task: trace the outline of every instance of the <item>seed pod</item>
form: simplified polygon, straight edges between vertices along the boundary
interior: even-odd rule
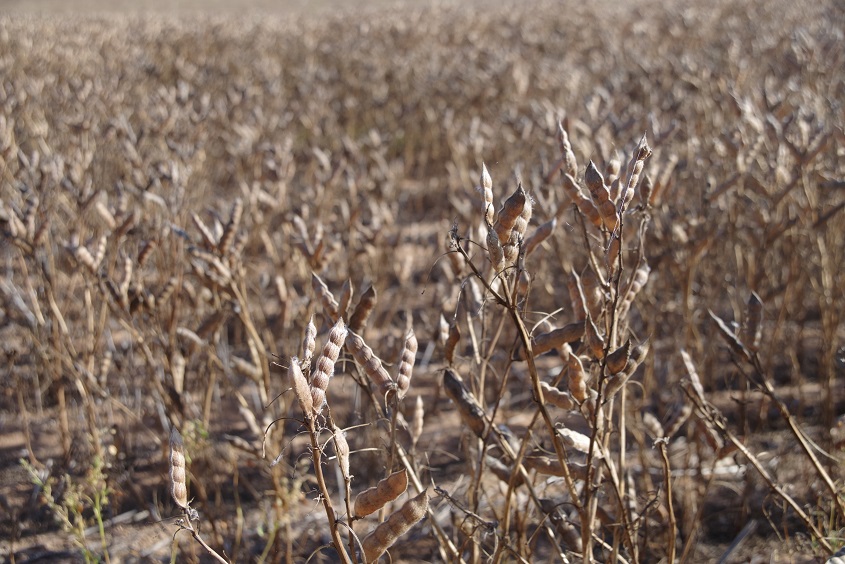
[[[191,217],[194,224],[200,232],[203,242],[203,246],[207,249],[212,249],[216,247],[216,239],[211,231],[196,213],[192,213]]]
[[[364,328],[374,308],[377,298],[376,289],[371,285],[363,293],[350,319],[349,328],[350,331],[361,332]]]
[[[410,382],[412,375],[415,358],[418,346],[418,343],[412,328],[409,332],[406,338],[399,366],[397,378],[396,382],[398,387],[397,395],[400,400],[405,396],[409,388]]]
[[[549,521],[553,524],[563,546],[572,552],[579,553],[583,552],[583,544],[580,530],[571,523],[570,523],[562,508],[564,503],[557,503],[552,500],[546,499],[540,499],[541,508],[549,517]]]
[[[532,350],[535,356],[542,354],[556,348],[562,347],[564,344],[575,342],[584,336],[585,323],[581,322],[574,322],[548,332],[538,335],[532,339]]]
[[[505,245],[509,240],[511,234],[529,199],[522,185],[518,184],[517,190],[506,200],[499,212],[497,220],[494,225],[493,229],[498,237],[500,244]],[[524,227],[528,225],[526,220],[523,226],[523,234],[524,232]],[[529,207],[528,218],[530,218],[530,202]]]
[[[564,477],[566,473],[558,460],[550,458],[546,456],[535,455],[525,456],[523,463],[526,469],[533,470],[541,474],[559,477]],[[586,479],[586,465],[578,464],[570,461],[566,464],[570,475],[573,479]]]
[[[604,295],[597,275],[588,265],[582,273],[580,279],[585,300],[586,309],[593,319],[599,319],[603,309],[603,299]]]
[[[648,144],[645,133],[634,150],[634,153],[628,167],[628,177],[625,188],[622,193],[622,199],[620,203],[620,210],[626,208],[633,198],[636,187],[639,181],[639,178],[644,166],[644,161],[651,156],[652,151]]]
[[[453,323],[450,325],[448,337],[445,344],[445,351],[444,355],[449,366],[453,366],[456,349],[461,336],[459,328],[457,324],[457,320],[453,320]]]
[[[138,267],[141,268],[145,265],[152,253],[158,246],[155,240],[151,240],[145,242],[138,255],[137,262]]]
[[[484,458],[484,464],[492,473],[494,475],[505,484],[509,484],[512,474],[512,468],[508,467],[499,459],[487,454]],[[514,487],[518,487],[524,484],[524,481],[521,474],[517,474]]]
[[[602,218],[593,202],[583,194],[572,176],[568,174],[563,174],[563,187],[564,191],[570,200],[575,204],[578,209],[594,226],[599,227],[602,225]],[[556,216],[560,216],[565,209],[562,205],[557,211]]]
[[[230,358],[231,363],[236,372],[241,375],[249,378],[256,382],[261,382],[262,378],[262,371],[260,367],[245,359],[232,355]]]
[[[155,303],[156,307],[160,307],[173,295],[176,289],[179,280],[175,277],[171,277],[165,285],[155,297]]]
[[[241,198],[236,198],[232,207],[230,218],[222,233],[217,246],[218,252],[222,255],[228,254],[231,248],[231,245],[239,226],[243,211],[243,202]]]
[[[326,343],[320,356],[317,360],[313,377],[311,383],[311,390],[313,402],[313,409],[315,414],[319,414],[325,401],[325,393],[330,379],[334,372],[334,366],[347,336],[347,330],[344,324],[343,319],[339,319],[335,326],[331,329]]]
[[[629,375],[623,372],[621,373],[614,374],[606,378],[604,385],[604,390],[603,401],[606,401],[613,397],[625,384],[629,380]]]
[[[484,438],[486,434],[488,426],[487,420],[483,410],[478,403],[472,394],[466,387],[462,379],[452,369],[447,368],[444,373],[444,389],[446,393],[458,408],[459,413],[465,425],[479,438]]]
[[[578,321],[584,321],[586,317],[585,301],[579,275],[573,270],[572,270],[568,279],[567,284],[571,305],[574,313]]]
[[[699,401],[706,404],[704,389],[694,364],[691,357],[687,351],[681,348],[681,354],[690,383]]]
[[[374,354],[372,350],[359,335],[353,332],[349,332],[346,341],[347,346],[358,364],[363,368],[365,373],[376,387],[382,395],[386,394],[395,384],[384,367],[382,361]]]
[[[170,370],[174,388],[177,393],[182,394],[184,390],[184,380],[186,365],[186,360],[177,347],[171,352],[170,359]]]
[[[348,481],[351,477],[350,472],[350,464],[349,460],[350,452],[350,448],[345,436],[345,432],[333,424],[332,429],[334,445],[338,463],[341,469],[344,479]]]
[[[428,492],[424,490],[421,494],[409,500],[397,511],[392,514],[385,522],[381,524],[362,541],[365,562],[369,563],[376,562],[384,552],[392,546],[396,541],[425,516],[428,510]]]
[[[347,311],[351,301],[354,291],[352,285],[351,279],[347,278],[342,286],[339,301],[338,312],[340,316],[346,316]]]
[[[589,437],[583,434],[564,427],[558,427],[556,430],[558,435],[561,437],[565,445],[582,453],[588,453],[590,448],[591,441]],[[599,443],[596,441],[594,449],[594,458],[601,458],[603,454],[601,451]]]
[[[500,272],[504,269],[505,263],[504,254],[502,246],[498,236],[493,229],[488,229],[486,240],[488,255],[494,271],[496,273]]]
[[[609,200],[609,192],[602,175],[598,170],[592,160],[589,163],[585,172],[584,180],[590,193],[591,197],[596,205]]]
[[[586,383],[588,376],[585,371],[582,363],[579,357],[571,352],[566,359],[568,367],[569,383],[569,389],[570,393],[575,400],[580,403],[587,399],[587,388]]]
[[[558,139],[563,161],[563,168],[570,176],[575,177],[577,174],[577,164],[575,156],[570,143],[568,135],[561,122],[559,120],[558,125]]]
[[[762,326],[761,328],[763,305],[759,296],[756,292],[752,292],[747,303],[744,317],[744,321],[740,333],[740,340],[746,348],[753,352],[757,352],[761,338]]]
[[[610,278],[612,278],[612,274],[616,272],[618,265],[619,256],[621,249],[621,239],[617,236],[612,236],[607,252],[607,260],[608,270],[611,274]]]
[[[293,390],[303,412],[306,418],[310,416],[314,407],[314,398],[300,367],[300,363],[296,357],[292,357],[288,369],[288,376],[289,384]],[[320,400],[324,400],[324,392]]]
[[[552,233],[556,227],[557,223],[557,218],[553,218],[536,228],[531,236],[526,239],[523,244],[524,251],[526,256],[530,255],[536,247],[548,238]]]
[[[303,339],[302,350],[303,357],[300,364],[304,371],[306,368],[310,373],[310,366],[316,344],[317,329],[313,322],[313,316],[312,314],[306,327],[305,334]]]
[[[624,370],[628,362],[630,356],[632,345],[629,338],[623,345],[612,352],[608,355],[606,363],[608,371],[612,374],[616,374]]]
[[[585,339],[588,346],[596,359],[601,360],[604,356],[604,352],[605,342],[598,329],[593,321],[592,317],[588,314],[585,321]]]
[[[665,437],[670,438],[674,436],[688,420],[692,413],[692,406],[688,403],[685,402],[672,412],[670,419],[665,428]]]
[[[540,384],[543,394],[546,403],[562,409],[569,410],[574,409],[577,405],[570,394],[550,385],[547,382],[541,381]]]
[[[414,449],[422,433],[424,425],[424,404],[421,396],[418,395],[416,399],[415,407],[411,425],[410,433],[412,442],[412,447]]]
[[[353,515],[357,518],[362,518],[373,513],[381,508],[387,503],[399,497],[407,489],[408,483],[407,470],[403,469],[390,475],[386,478],[382,480],[375,486],[363,491],[356,496],[354,504]]]
[[[492,185],[492,179],[484,163],[482,163],[481,186],[483,198],[484,214],[485,222],[489,225],[493,224],[495,210],[493,198]]]
[[[663,438],[665,434],[663,427],[655,416],[649,412],[645,412],[642,417],[644,426],[651,436],[656,439]]]
[[[439,318],[437,339],[440,344],[445,345],[448,339],[450,331],[450,324],[442,313]]]
[[[612,158],[607,164],[605,168],[605,181],[609,188],[609,194],[611,201],[617,201],[620,194],[620,189],[619,174],[621,166],[621,161],[616,158]]]
[[[337,319],[339,311],[339,305],[335,298],[321,278],[316,273],[312,273],[312,287],[319,298],[326,314],[333,321]]]
[[[648,174],[643,177],[643,181],[640,183],[639,190],[639,200],[641,204],[646,207],[650,206],[650,200],[653,190],[653,182],[650,176]]]
[[[624,370],[624,372],[630,376],[635,372],[638,367],[645,359],[650,348],[650,342],[647,340],[642,343],[632,348]]]
[[[184,510],[188,510],[188,505],[186,481],[186,475],[184,447],[181,435],[175,426],[172,429],[170,439],[170,456],[169,460],[170,464],[171,494],[176,504]]]
[[[624,294],[623,305],[625,304],[630,305],[638,293],[647,282],[651,270],[647,262],[643,259],[640,264],[630,282]]]

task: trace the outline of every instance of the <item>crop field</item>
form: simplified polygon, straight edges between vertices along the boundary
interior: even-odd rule
[[[291,2],[262,13],[231,4],[151,4],[146,14],[58,12],[46,1],[0,14],[0,553],[5,562],[617,562],[824,562],[845,547],[845,7],[842,2],[744,1],[377,3]]]

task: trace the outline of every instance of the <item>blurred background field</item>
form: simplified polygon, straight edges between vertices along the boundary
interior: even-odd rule
[[[525,323],[538,333],[574,319],[566,280],[593,267],[605,241],[575,209],[561,185],[559,123],[569,134],[580,184],[590,159],[604,173],[626,166],[643,133],[655,151],[643,169],[653,187],[626,224],[647,223],[624,250],[626,274],[644,256],[651,274],[631,307],[627,336],[652,346],[628,391],[629,459],[642,562],[661,559],[670,534],[689,562],[712,561],[729,550],[734,560],[815,561],[842,545],[845,516],[841,514],[845,359],[845,132],[845,10],[840,2],[604,2],[456,3],[218,2],[66,3],[0,1],[0,304],[0,373],[6,383],[0,396],[0,554],[10,562],[103,558],[131,562],[202,559],[202,551],[184,535],[171,547],[178,511],[168,493],[167,443],[169,425],[181,427],[192,460],[190,486],[211,544],[237,561],[303,561],[329,540],[295,421],[280,422],[262,446],[263,430],[296,410],[287,386],[282,367],[298,354],[307,321],[314,313],[322,343],[330,325],[311,283],[315,272],[338,297],[348,279],[356,300],[370,284],[379,296],[364,336],[394,372],[406,330],[413,327],[420,342],[415,375],[403,416],[410,421],[413,395],[426,399],[426,426],[414,453],[422,475],[466,502],[475,484],[488,494],[474,509],[489,522],[497,521],[501,483],[474,481],[473,443],[441,386],[446,359],[439,339],[441,316],[463,331],[454,367],[484,400],[501,404],[494,421],[523,429],[532,410],[526,364],[518,359],[514,328],[502,329],[501,350],[478,354],[494,337],[501,314],[488,294],[474,294],[469,269],[447,257],[450,229],[483,244],[484,213],[479,189],[482,161],[491,172],[497,203],[515,191],[518,177],[535,201],[531,230],[556,216],[557,229],[525,264],[533,282]],[[759,354],[765,374],[813,443],[839,494],[833,494],[798,448],[782,417],[727,346],[709,311],[739,328],[752,291],[764,304]],[[718,442],[706,417],[693,411],[680,383],[688,375],[681,349],[698,368],[708,400],[810,516],[825,538],[822,543],[742,457]],[[331,387],[340,425],[371,424],[349,436],[354,450],[386,444],[348,354]],[[660,462],[643,422],[646,413],[667,425],[686,412],[669,444],[678,530],[668,525]],[[528,508],[511,540],[529,561],[567,551],[539,533],[549,516]],[[461,526],[460,506],[438,497],[437,520],[471,561],[488,552],[490,538]],[[425,523],[393,550],[394,561],[432,561],[441,556]],[[353,470],[360,489],[384,476],[383,458],[363,449]],[[549,382],[560,372],[560,359],[548,354],[537,360]],[[95,499],[106,491],[104,534],[96,528]],[[466,246],[477,263],[487,265],[483,246]],[[740,547],[729,548],[751,522],[754,532]],[[553,494],[561,486],[531,474]],[[220,243],[228,224],[235,224],[227,246]]]

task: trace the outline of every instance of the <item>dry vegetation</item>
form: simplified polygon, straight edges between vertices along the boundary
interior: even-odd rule
[[[677,3],[642,0],[623,9],[583,3],[384,10],[314,18],[0,17],[0,175],[2,395],[0,399],[0,553],[9,561],[306,561],[417,561],[690,562],[757,557],[777,561],[823,560],[845,544],[841,418],[845,410],[845,228],[845,19],[841,3],[776,1]]]

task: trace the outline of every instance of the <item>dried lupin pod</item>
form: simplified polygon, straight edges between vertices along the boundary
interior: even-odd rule
[[[414,411],[410,429],[412,445],[414,449],[423,431],[424,423],[424,403],[421,396],[418,395],[416,399]]]
[[[498,458],[497,458],[488,454],[484,458],[484,464],[496,477],[504,483],[508,484],[512,476],[512,469],[506,465]],[[523,485],[524,481],[521,474],[517,474],[514,488]]]
[[[565,343],[572,343],[579,340],[584,336],[585,324],[582,322],[575,322],[553,330],[538,335],[532,338],[532,350],[535,356],[542,354],[556,348],[562,347]]]
[[[524,241],[523,246],[524,252],[526,256],[530,255],[536,248],[540,244],[550,236],[556,227],[557,223],[557,218],[552,218],[552,219],[542,224]]]
[[[634,151],[629,167],[628,177],[625,188],[622,193],[620,205],[620,209],[624,210],[633,198],[636,186],[639,182],[639,178],[643,168],[645,160],[651,156],[652,151],[648,144],[646,135],[644,134]]]
[[[437,339],[440,344],[445,345],[448,339],[450,331],[450,324],[442,313],[439,317]]]
[[[549,517],[550,522],[554,525],[562,543],[569,550],[576,553],[580,553],[584,550],[580,530],[570,523],[562,509],[563,503],[556,504],[550,500],[546,499],[540,499],[541,508]]]
[[[305,334],[303,339],[302,350],[303,357],[301,363],[302,369],[308,368],[309,372],[311,362],[316,345],[317,329],[313,321],[313,316],[312,314],[306,327]]]
[[[569,384],[569,389],[570,393],[575,400],[580,403],[587,399],[587,383],[588,376],[579,357],[573,353],[570,352],[566,360],[568,368]]]
[[[326,314],[331,320],[336,320],[339,314],[339,304],[325,283],[317,274],[312,272],[312,287],[319,298]]]
[[[146,263],[154,250],[158,247],[158,245],[155,240],[151,240],[145,242],[138,254],[137,262],[138,268],[142,268]]]
[[[594,226],[599,227],[602,225],[602,219],[600,214],[593,202],[582,193],[573,176],[569,174],[563,174],[563,185],[564,191],[569,199],[575,204],[578,209]],[[559,216],[565,208],[561,205],[556,215]]]
[[[334,371],[334,366],[347,336],[347,330],[344,324],[343,319],[339,319],[329,332],[328,338],[320,356],[317,360],[314,371],[311,383],[311,392],[313,403],[312,407],[315,414],[319,414],[325,402],[326,390],[330,379],[333,375]]]
[[[425,516],[428,510],[429,499],[427,491],[423,491],[421,494],[409,500],[397,511],[390,515],[388,519],[380,525],[362,541],[365,562],[369,563],[376,562],[384,552],[388,549],[403,535]]]
[[[556,431],[563,441],[565,445],[578,451],[585,454],[589,452],[591,441],[590,437],[566,427],[559,426]],[[600,445],[596,440],[593,454],[595,458],[600,458],[604,455],[601,451]]]
[[[481,188],[483,197],[484,211],[484,217],[487,224],[492,225],[493,223],[495,211],[492,187],[492,179],[487,169],[486,164],[482,163],[481,184]]]
[[[288,369],[288,376],[289,384],[293,390],[305,417],[310,417],[313,410],[314,404],[312,393],[305,377],[301,369],[299,360],[295,357],[292,357]]]
[[[411,329],[406,337],[399,365],[396,383],[398,388],[397,393],[400,400],[405,396],[409,388],[418,345],[413,329]]]
[[[600,333],[593,320],[591,315],[588,314],[584,323],[585,327],[585,337],[586,343],[595,358],[601,360],[604,356],[604,350],[605,344],[604,339]]]
[[[580,279],[587,312],[591,315],[593,319],[599,319],[603,310],[604,294],[597,275],[588,264],[581,275]]]
[[[524,466],[529,470],[533,470],[541,474],[559,477],[565,477],[568,470],[570,476],[574,479],[585,479],[587,466],[569,461],[567,464],[567,469],[565,470],[558,460],[549,458],[550,457],[539,455],[529,455],[524,458]]]
[[[532,215],[533,203],[530,197],[526,193],[522,208],[514,223],[507,241],[503,243],[502,248],[505,262],[508,266],[515,264],[523,243],[528,224]],[[520,184],[518,190],[524,190]]]
[[[339,299],[338,312],[339,316],[345,317],[353,296],[354,292],[351,279],[347,278],[342,285]]]
[[[739,336],[741,341],[746,348],[753,352],[757,352],[762,334],[762,319],[763,305],[759,296],[756,292],[752,292],[748,300],[745,310],[743,324]]]
[[[365,373],[383,396],[394,387],[394,383],[381,361],[359,335],[350,331],[347,336],[346,341],[347,347],[352,354],[357,363],[363,368]]]
[[[645,207],[650,207],[650,201],[653,190],[653,182],[650,176],[648,174],[643,177],[643,181],[641,183],[639,187],[639,200],[641,205]]]
[[[236,198],[233,204],[229,220],[224,229],[221,235],[217,245],[218,252],[222,255],[228,254],[231,248],[231,245],[239,226],[243,211],[243,202],[241,198]]]
[[[175,390],[178,394],[182,394],[184,390],[184,381],[186,366],[186,360],[177,347],[171,352],[170,359],[170,370],[173,386]]]
[[[567,282],[568,291],[572,308],[577,320],[583,322],[586,318],[586,314],[585,301],[579,275],[573,270],[571,270]]]
[[[560,121],[558,123],[558,140],[563,162],[563,168],[570,176],[575,177],[577,174],[577,165],[576,158],[572,149],[567,132]]]
[[[355,332],[361,332],[364,328],[374,308],[377,298],[376,289],[371,285],[362,294],[350,318],[349,326],[349,330]]]
[[[505,265],[504,254],[502,246],[498,236],[493,229],[488,229],[486,240],[488,255],[494,271],[497,273],[502,271]]]
[[[673,411],[668,422],[665,427],[665,437],[670,438],[674,436],[677,433],[690,417],[692,413],[692,407],[689,403],[685,402]]]
[[[332,433],[336,456],[344,478],[347,482],[351,477],[350,472],[350,463],[349,459],[350,453],[350,448],[345,436],[345,432],[341,429],[334,425],[332,427]]]
[[[382,480],[375,486],[363,491],[356,496],[354,504],[353,513],[354,517],[361,518],[371,514],[380,509],[389,502],[397,498],[406,491],[408,484],[407,470],[403,469],[390,475]]]
[[[630,282],[623,293],[623,298],[620,307],[620,316],[624,316],[628,312],[633,301],[638,293],[647,282],[651,270],[645,259],[642,259]]]
[[[644,427],[653,438],[658,439],[663,438],[665,434],[663,427],[657,418],[651,412],[644,412],[642,418]]]
[[[611,200],[608,188],[605,184],[604,179],[592,161],[590,161],[586,170],[584,180],[589,190],[594,203],[600,214],[603,222],[607,229],[613,231],[616,227],[618,218],[615,206]]]
[[[260,367],[249,361],[233,355],[230,360],[236,372],[253,380],[260,383],[262,380],[262,371]]]
[[[459,413],[465,425],[479,438],[484,438],[488,428],[488,423],[483,410],[472,394],[466,387],[462,379],[452,369],[447,368],[444,373],[444,389],[446,393],[458,408]]]
[[[609,374],[616,374],[625,370],[631,353],[632,344],[629,338],[624,344],[612,352],[607,357],[606,364]]]
[[[192,212],[191,218],[195,226],[201,234],[203,244],[205,248],[210,249],[215,248],[217,244],[215,236],[213,235],[211,231],[196,213]]]
[[[541,380],[540,385],[545,402],[546,403],[562,409],[569,410],[574,409],[577,405],[570,394],[555,387]]]
[[[620,189],[619,174],[621,167],[621,161],[616,158],[612,158],[607,164],[605,168],[605,181],[609,188],[609,195],[611,200],[616,202],[620,194]]]
[[[169,461],[171,485],[171,494],[176,504],[184,510],[188,510],[188,505],[186,479],[186,460],[184,452],[184,445],[180,432],[173,426],[170,437],[170,452]]]
[[[457,324],[457,320],[453,320],[452,324],[450,325],[448,337],[445,343],[445,347],[444,356],[450,367],[454,364],[455,352],[461,336],[459,328]]]
[[[504,202],[493,228],[500,242],[503,245],[507,244],[510,239],[513,230],[521,216],[528,200],[528,196],[520,182],[515,192]],[[528,225],[526,220],[523,230]],[[530,210],[528,216],[530,220]]]

